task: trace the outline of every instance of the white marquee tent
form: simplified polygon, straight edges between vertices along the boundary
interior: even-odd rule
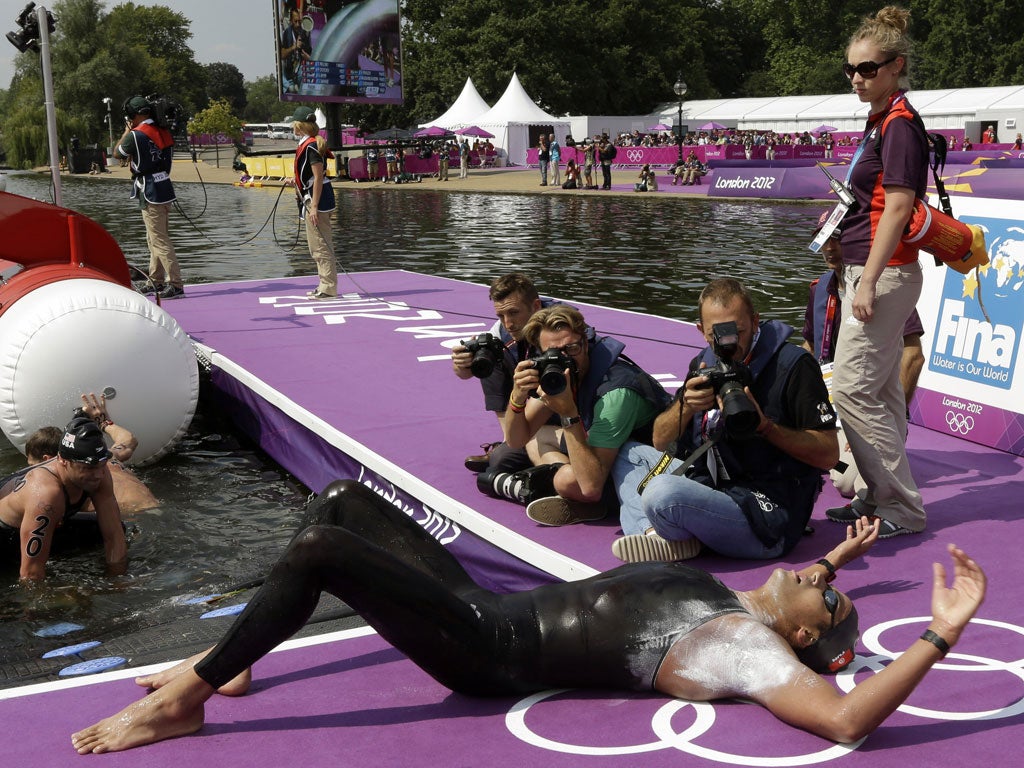
[[[530,98],[521,84],[517,75],[513,73],[510,82],[502,96],[489,111],[466,121],[466,125],[473,124],[486,129],[496,135],[493,144],[506,152],[506,164],[525,165],[526,159],[526,152],[530,145],[530,126],[537,128],[541,127],[563,138],[570,130],[570,122],[568,118],[557,118],[545,112]]]
[[[841,131],[861,131],[870,106],[860,102],[853,93],[835,95],[692,100],[683,102],[683,123],[693,130],[699,125],[714,121],[743,130],[805,131],[823,123],[831,124]],[[930,129],[972,128],[982,123],[998,123],[1001,141],[1010,141],[1024,121],[1024,86],[993,87],[910,91],[909,98]],[[674,124],[677,120],[678,103],[668,102],[650,116],[651,120]]]
[[[487,112],[491,108],[479,94],[471,78],[467,78],[465,86],[457,99],[445,113],[431,121],[420,125],[421,129],[434,126],[453,129],[474,124],[476,117]]]

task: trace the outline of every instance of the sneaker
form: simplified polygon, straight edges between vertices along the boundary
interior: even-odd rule
[[[477,486],[480,491],[495,498],[504,498],[526,505],[537,499],[555,495],[553,479],[561,463],[534,466],[514,473],[488,471],[480,473],[477,477]]]
[[[537,499],[528,504],[526,512],[530,519],[542,525],[551,526],[561,526],[585,522],[601,520],[608,514],[608,507],[601,503],[588,503],[565,499],[559,496],[550,496]]]
[[[876,518],[879,526],[879,539],[888,539],[903,535],[918,533],[883,518]]]
[[[871,518],[873,510],[869,511],[865,511],[861,508],[856,508],[851,504],[847,504],[839,507],[830,508],[825,511],[825,515],[830,521],[847,524],[852,524],[862,517],[867,516]]]
[[[475,473],[480,473],[484,472],[488,469],[490,456],[494,449],[502,443],[496,442],[494,443],[485,443],[480,446],[484,453],[477,455],[473,455],[466,457],[464,464],[467,469]]]
[[[184,297],[185,293],[182,286],[167,285],[156,294],[163,300],[173,299],[177,298]]]
[[[703,544],[695,538],[675,541],[667,540],[657,534],[635,534],[623,536],[612,543],[612,553],[619,559],[629,563],[642,562],[673,562],[693,558],[700,553]]]
[[[157,293],[166,287],[162,284],[156,285],[150,279],[132,281],[132,287],[139,292],[145,294]]]
[[[336,299],[338,296],[325,293],[326,292],[316,291],[311,291],[306,294],[308,299],[317,300],[323,300]]]

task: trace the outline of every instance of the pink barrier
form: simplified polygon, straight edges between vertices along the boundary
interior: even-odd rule
[[[438,157],[436,153],[426,160],[414,154],[404,155],[404,169],[406,173],[422,175],[432,175],[438,172]],[[349,158],[348,165],[348,177],[355,179],[368,179],[366,157]],[[470,151],[470,168],[479,168],[488,158],[496,159],[498,154],[486,155]],[[457,174],[459,169],[459,154],[453,151],[449,155],[449,166],[452,173]],[[383,157],[383,149],[380,153]],[[386,169],[386,162],[383,167]]]

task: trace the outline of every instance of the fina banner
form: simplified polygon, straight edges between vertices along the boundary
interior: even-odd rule
[[[925,275],[923,293],[917,307],[926,330],[922,342],[926,362],[912,408],[912,420],[930,428],[1019,455],[1024,455],[1024,376],[1020,369],[1021,338],[1024,328],[1024,201],[959,197],[952,200],[954,215],[963,222],[980,226],[984,231],[990,264],[964,275],[946,267],[935,267],[928,256],[921,257]]]
[[[395,104],[403,103],[399,0],[274,0],[279,93],[281,101]]]

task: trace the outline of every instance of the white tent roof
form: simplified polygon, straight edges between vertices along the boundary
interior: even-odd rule
[[[513,73],[509,84],[502,96],[489,111],[472,119],[472,123],[482,127],[512,124],[543,125],[570,123],[567,118],[557,118],[545,112],[529,97],[518,78],[517,74]]]
[[[467,77],[467,81],[460,95],[448,110],[439,117],[429,122],[421,124],[422,128],[433,126],[451,128],[474,124],[479,116],[487,112],[490,108],[479,94],[472,81],[471,77]]]

